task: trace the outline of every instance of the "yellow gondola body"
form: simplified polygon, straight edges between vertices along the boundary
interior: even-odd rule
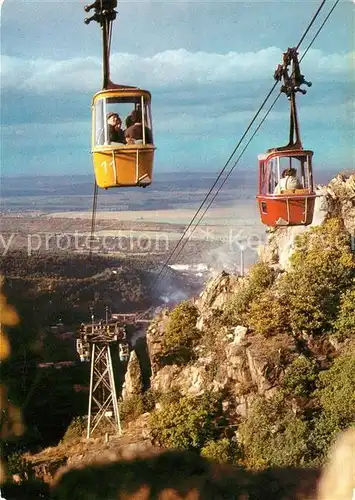
[[[92,150],[94,171],[97,185],[101,188],[124,187],[140,186],[145,187],[152,183],[154,151],[151,110],[151,95],[148,91],[132,87],[110,84],[111,88],[103,90],[94,95],[92,103]],[[142,139],[128,144],[111,142],[108,133],[107,117],[110,111],[119,114],[121,121],[127,112],[126,121],[129,117],[128,109],[132,109],[132,105],[135,110],[139,108],[142,119]]]

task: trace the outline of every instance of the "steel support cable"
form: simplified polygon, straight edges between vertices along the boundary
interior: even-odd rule
[[[277,85],[278,82],[276,82],[261,105],[258,111],[255,115],[224,166],[207,194],[199,207],[197,211],[170,254],[161,269],[161,270],[151,286],[152,289],[159,279],[161,274],[168,264],[177,249],[189,230],[202,208],[208,198],[239,147],[245,137],[264,106]],[[322,0],[322,1],[297,45],[296,49],[298,49],[304,40],[327,0]],[[339,0],[337,0],[336,4],[335,4],[313,39],[310,45],[309,45],[301,59],[301,61],[307,52],[332,12]],[[246,147],[249,145],[256,132],[257,132],[271,110],[276,103],[279,97],[279,94],[276,99],[264,117],[262,121],[252,136]],[[232,172],[230,172],[222,183],[221,187],[217,190],[217,194],[213,197],[212,202],[213,202],[216,196]],[[195,229],[211,205],[211,202],[195,226]],[[187,240],[188,241],[194,231],[194,228]],[[244,148],[241,154],[243,154],[246,148]],[[236,162],[238,162],[241,156],[239,156]],[[177,255],[180,255],[181,251],[179,251]],[[235,167],[235,163],[232,169]]]
[[[311,21],[301,38],[296,47],[296,49],[297,51],[304,40],[319,14],[323,7],[326,1],[327,0],[323,0],[315,13]]]
[[[91,232],[90,241],[89,256],[91,259],[92,251],[92,242],[95,230],[96,222],[97,203],[98,187],[95,180],[94,182],[93,204],[92,209]],[[33,382],[21,406],[22,412],[26,408],[32,396],[34,391],[42,377],[42,372],[39,368]],[[110,23],[109,32],[109,38],[108,36],[109,42],[108,46],[109,48],[109,53],[111,49],[112,29],[112,23]],[[100,5],[101,3],[101,11],[102,9],[102,0],[101,0]]]
[[[273,86],[260,106],[257,112],[254,116],[240,140],[238,142],[221,171],[217,177],[209,191],[200,205],[194,216],[188,225],[185,229],[182,235],[164,263],[158,275],[154,281],[149,289],[150,291],[154,286],[164,269],[168,264],[176,250],[185,236],[205,204],[207,199],[210,195],[224,172],[234,156],[240,145],[252,126],[255,121],[261,112],[264,106],[279,82],[275,82]]]
[[[111,21],[109,22],[108,23],[108,56],[112,55],[111,54],[111,44],[112,40],[113,22]]]
[[[256,129],[233,165],[217,190],[210,201],[200,217],[188,236],[182,243],[182,246],[174,257],[177,258],[181,253],[184,248],[199,224],[219,193],[223,186],[230,176],[235,167],[244,153],[250,143],[258,131],[261,127],[269,113],[276,103],[282,93],[279,93],[266,113]],[[166,267],[161,269],[161,274],[166,274]],[[179,244],[182,240],[180,238]],[[176,245],[175,250],[178,245]],[[154,286],[154,282],[152,286]]]
[[[92,255],[92,243],[94,235],[96,223],[97,200],[98,192],[98,187],[95,180],[94,186],[93,203],[92,211],[91,230],[90,240],[89,255],[90,259]],[[102,26],[102,30],[105,30],[108,42],[107,49],[108,47],[107,60],[109,61],[111,49],[113,23],[109,21],[108,23],[106,19]],[[101,10],[103,9],[102,0],[101,1]]]
[[[182,241],[195,220],[212,191],[238,149],[242,141],[245,137],[275,88],[278,82],[276,82],[263,102],[255,116],[253,118],[242,137],[233,151],[217,178],[198,209],[193,218],[185,230],[183,234],[164,263],[160,271],[148,291],[150,292],[154,287],[173,256],[176,250]],[[249,141],[238,158],[236,162],[213,198],[212,203],[228,178],[247,147],[264,121],[281,94],[279,94],[259,125]],[[316,12],[313,16],[309,24],[297,45],[297,49],[298,49],[324,6],[326,0],[322,0],[322,1]],[[337,0],[330,12],[307,48],[303,57],[311,46],[339,1]],[[204,215],[210,206],[211,202],[203,214]],[[203,216],[202,216],[195,227],[196,228]],[[193,233],[194,229],[190,234],[188,240]]]
[[[96,221],[97,204],[98,186],[95,180],[94,179],[94,184],[93,203],[92,210],[91,229],[90,240],[89,253],[89,257],[91,260],[92,252],[92,245],[95,231]]]
[[[233,165],[227,175],[224,179],[209,203],[188,237],[183,243],[182,247],[179,251],[175,256],[176,259],[179,256],[189,240],[196,228],[199,224],[221,190],[246,150],[253,139],[265,121],[267,117],[275,105],[281,95],[281,91],[275,99],[271,105],[261,121],[246,144]],[[312,45],[337,5],[340,0],[336,0],[336,1],[321,25],[305,50],[301,58],[300,57],[300,62],[303,60]]]
[[[236,166],[251,142],[261,127],[282,93],[279,93],[267,111],[259,124],[246,144],[239,155],[237,159],[231,168],[216,192],[215,193],[197,222],[190,234],[185,240],[182,245],[179,251],[175,256],[176,259],[181,253],[195,230],[212,204],[222,188],[232,173],[235,167]]]
[[[269,114],[281,95],[281,91],[275,99],[264,116],[262,120],[243,149],[227,175],[218,189],[213,198],[206,209],[195,227],[198,225],[218,194],[227,180],[230,176],[233,170],[241,158],[247,148],[259,130]],[[336,0],[336,1],[326,17],[314,36],[309,44],[305,50],[301,58],[300,57],[300,62],[302,61],[315,41],[319,34],[340,0]],[[181,253],[179,251],[178,255]]]
[[[316,39],[331,15],[338,4],[340,0],[336,0],[333,6],[318,29],[314,36],[301,57],[299,62],[303,62],[302,61],[312,45]]]

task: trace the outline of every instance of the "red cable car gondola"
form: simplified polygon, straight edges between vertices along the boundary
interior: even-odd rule
[[[274,76],[277,81],[283,79],[284,83],[280,91],[286,93],[290,101],[290,131],[289,142],[286,146],[270,149],[264,154],[259,156],[259,182],[257,198],[262,222],[269,226],[284,226],[307,225],[312,223],[316,195],[314,189],[312,166],[313,151],[303,149],[300,137],[295,98],[296,92],[307,93],[299,87],[303,84],[311,86],[300,73],[297,50],[293,48],[284,53],[283,64],[278,66]],[[292,72],[290,77],[288,74],[288,66],[292,63]]]

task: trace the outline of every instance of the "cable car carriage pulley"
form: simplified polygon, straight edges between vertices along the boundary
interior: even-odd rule
[[[87,13],[92,9],[96,12],[89,18],[85,19],[86,24],[95,21],[101,24],[103,52],[103,88],[93,96],[92,105],[92,150],[94,171],[97,186],[102,188],[139,186],[146,187],[152,182],[154,151],[151,110],[151,95],[149,91],[131,86],[114,84],[110,79],[110,54],[112,30],[112,24],[116,17],[117,0],[98,0],[84,8]]]
[[[303,149],[300,134],[297,113],[295,94],[299,92],[306,95],[306,90],[300,88],[304,84],[310,87],[311,83],[306,81],[300,71],[297,48],[289,48],[283,56],[283,64],[278,66],[273,77],[278,81],[283,80],[281,92],[286,94],[290,102],[290,122],[289,143],[285,146],[269,149],[266,154],[259,155],[259,182],[257,198],[262,222],[269,226],[283,226],[308,225],[312,223],[316,195],[314,189],[312,167],[312,161],[313,151]],[[290,76],[288,68],[292,63],[292,70]]]

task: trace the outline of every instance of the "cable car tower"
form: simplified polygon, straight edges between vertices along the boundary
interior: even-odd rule
[[[116,434],[121,435],[122,432],[119,413],[112,360],[111,347],[118,346],[120,362],[127,362],[129,358],[129,345],[126,336],[126,330],[123,324],[117,321],[108,319],[108,308],[106,308],[106,321],[95,322],[93,313],[91,310],[91,323],[86,324],[82,323],[78,332],[77,345],[77,351],[82,362],[86,362],[91,361],[90,376],[89,402],[88,406],[87,439],[91,437],[100,423],[104,423],[114,430]]]
[[[313,151],[303,149],[299,127],[296,103],[296,92],[306,93],[307,91],[300,87],[304,84],[310,87],[311,83],[306,81],[300,71],[297,48],[290,48],[283,55],[283,64],[278,66],[274,75],[274,80],[283,81],[280,93],[285,93],[290,102],[290,120],[289,141],[286,146],[269,149],[266,154],[259,155],[259,186],[257,198],[262,222],[269,226],[283,226],[308,225],[312,223],[316,195],[314,188],[312,168],[312,161]],[[290,75],[288,68],[292,65]]]

